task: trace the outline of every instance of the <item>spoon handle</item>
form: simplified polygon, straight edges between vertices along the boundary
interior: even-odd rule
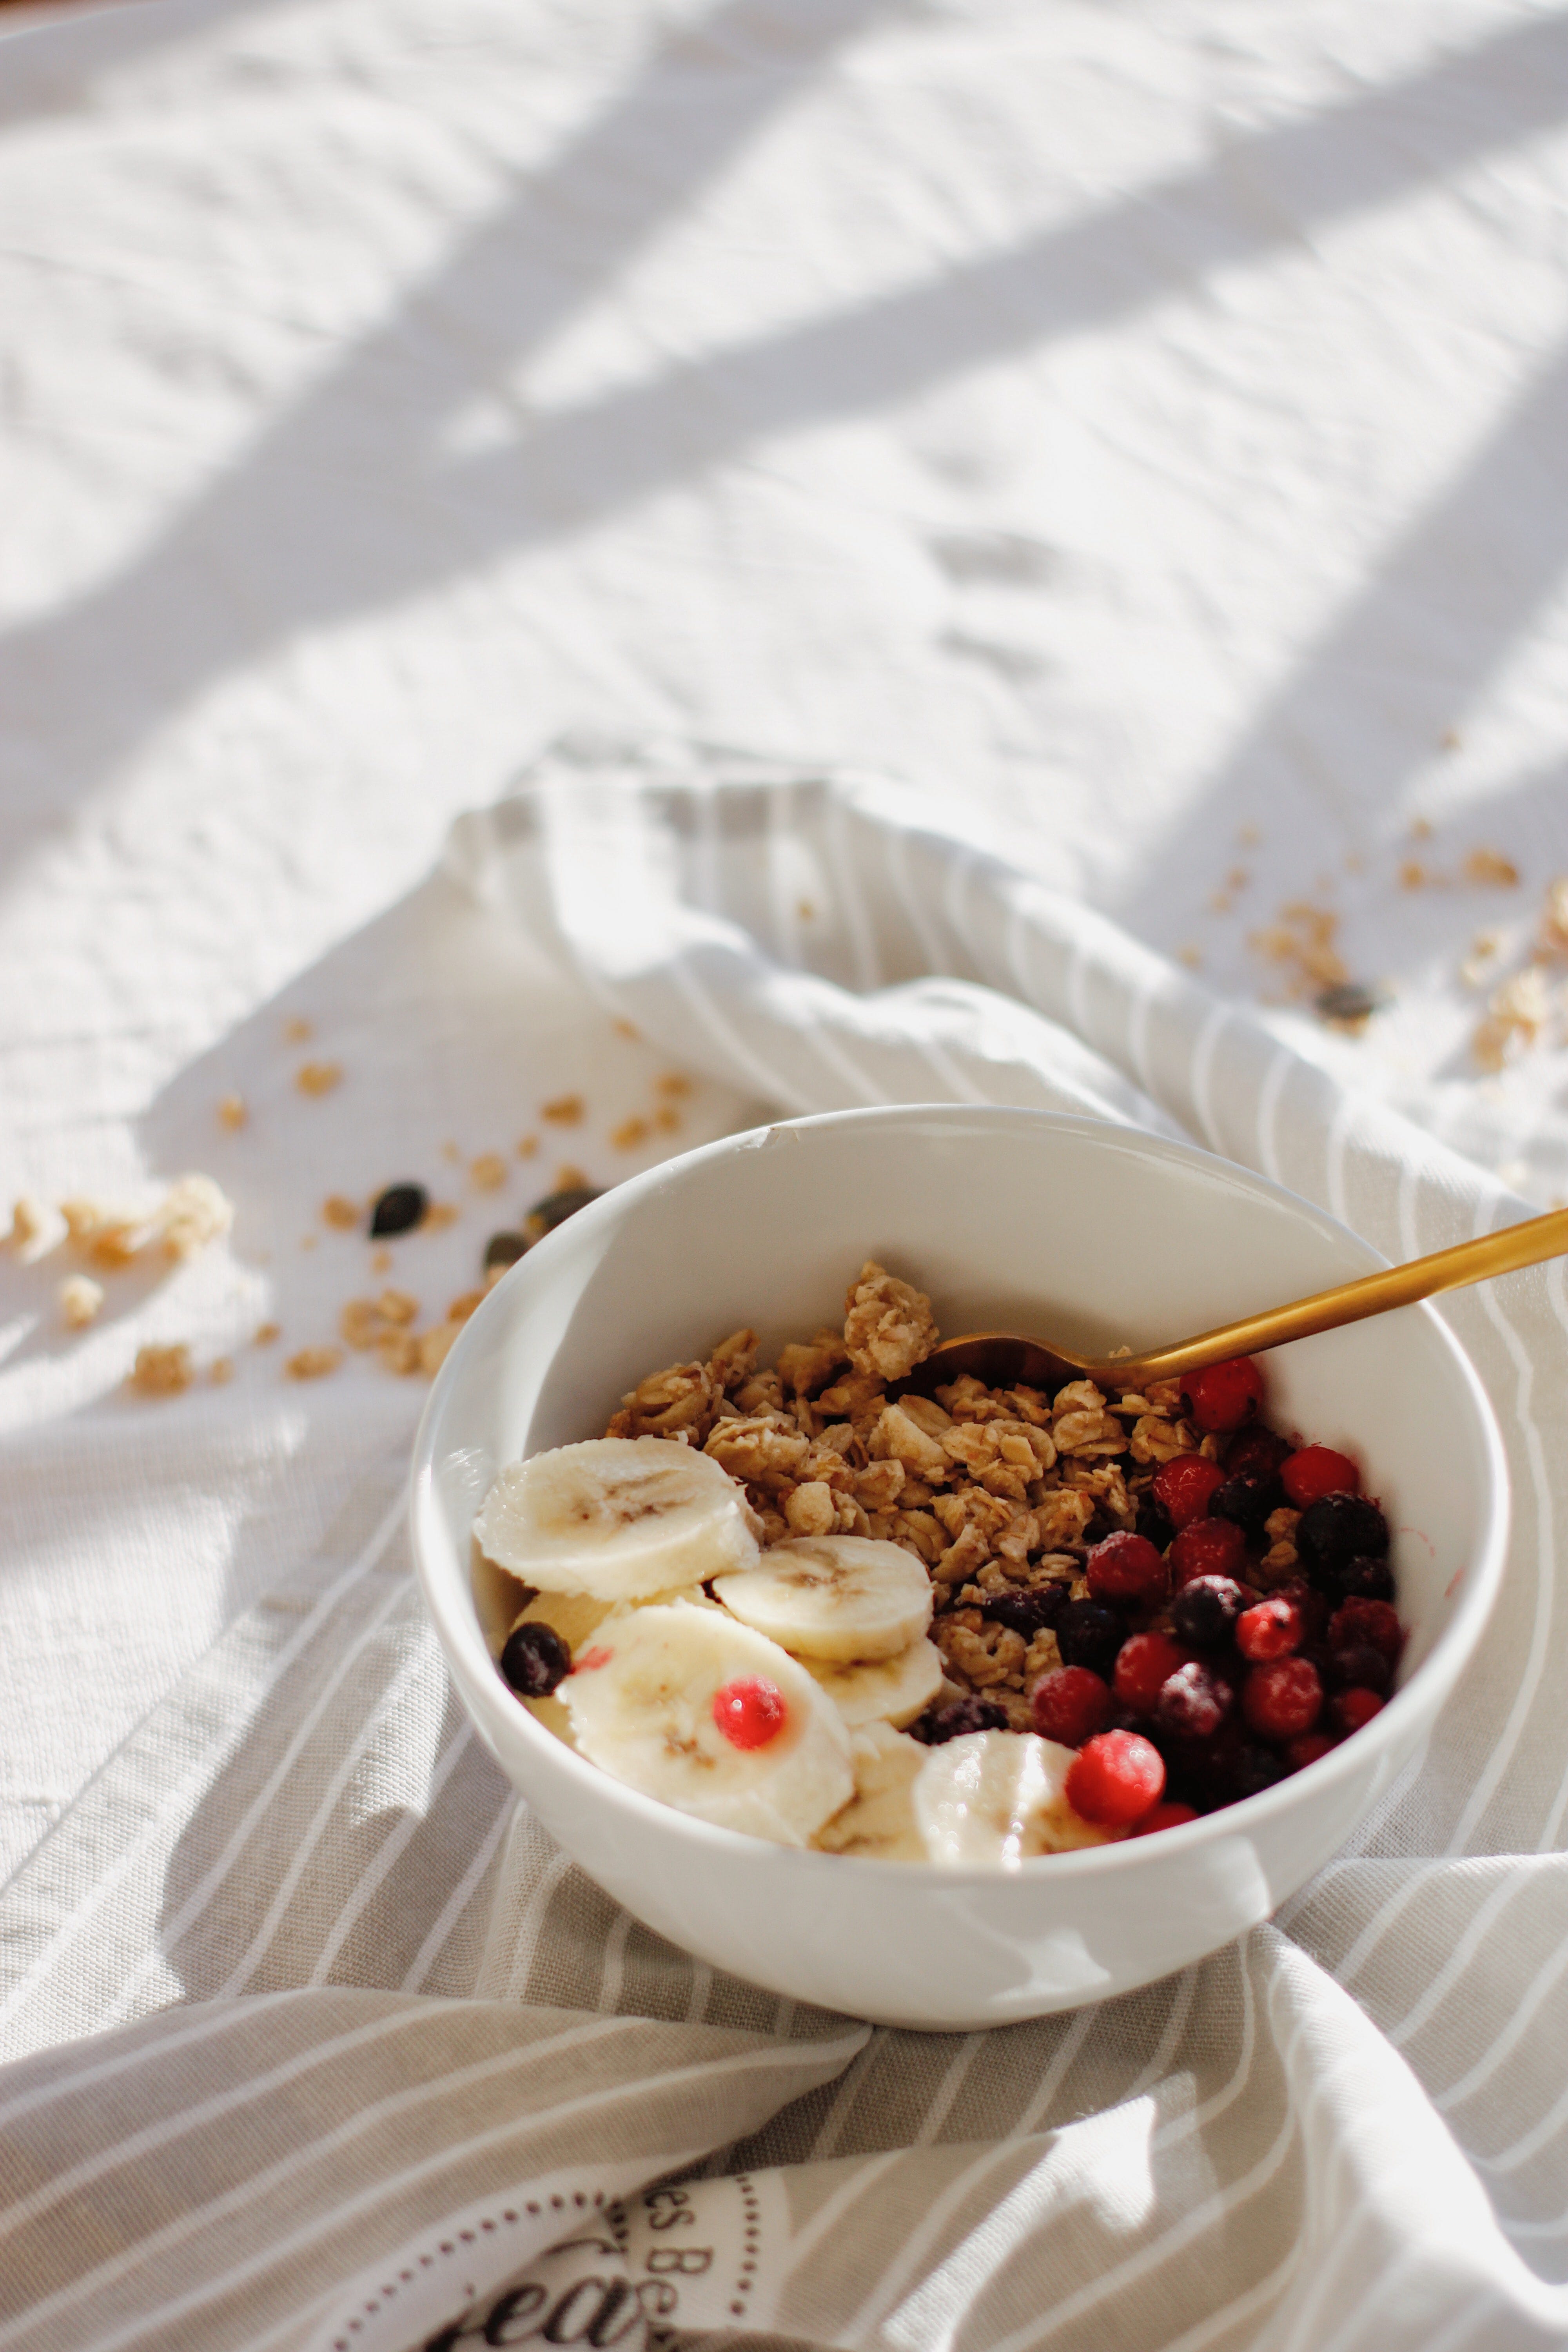
[[[1332,1287],[1310,1297],[1227,1325],[1178,1344],[1094,1367],[1094,1376],[1107,1375],[1124,1385],[1131,1374],[1142,1384],[1310,1336],[1568,1253],[1568,1209],[1559,1209],[1448,1248]]]

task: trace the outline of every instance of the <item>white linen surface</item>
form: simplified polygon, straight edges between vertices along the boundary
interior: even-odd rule
[[[652,2318],[851,2345],[1523,2346],[1568,2341],[1560,1598],[1565,1312],[1559,1269],[1453,1302],[1508,1432],[1519,1525],[1505,1604],[1416,1780],[1281,1923],[1176,1981],[1078,2018],[949,2044],[785,2013],[642,1936],[548,1852],[465,1736],[407,1583],[395,1504],[419,1391],[358,1359],[310,1387],[278,1369],[377,1276],[318,1206],[407,1173],[449,1190],[463,1217],[394,1252],[428,1315],[475,1278],[477,1241],[574,1162],[601,1182],[668,1147],[610,1140],[672,1060],[699,1075],[679,1141],[781,1106],[975,1094],[1160,1118],[1320,1198],[1394,1256],[1489,1224],[1568,1188],[1558,1030],[1495,1078],[1474,1069],[1464,952],[1488,929],[1487,988],[1521,965],[1568,835],[1561,774],[1563,18],[1488,0],[1381,7],[726,5],[159,1],[39,24],[0,43],[1,1138],[13,1188],[55,1199],[206,1166],[237,1199],[235,1241],[159,1284],[127,1275],[81,1339],[58,1328],[58,1257],[0,1267],[6,1545],[0,1648],[3,2074],[1,2344],[409,2345],[561,2236],[559,2215],[710,2158],[688,2240],[648,2203],[522,2289],[494,2339],[572,2292],[571,2260],[641,2285]],[[1356,1042],[1250,1000],[1278,984],[1245,935],[1302,894],[1339,912],[1347,962],[1395,1001]],[[452,849],[491,915],[429,870],[450,817],[490,800],[526,752],[587,719],[617,733],[742,740],[791,764],[579,744]],[[142,1339],[236,1359],[234,1381],[151,1406],[121,1388]],[[1518,888],[1460,879],[1473,847],[1512,857]],[[307,1054],[343,1065],[321,1101],[289,1083]],[[460,1164],[494,1149],[511,1172],[488,1194]],[[1217,999],[1154,954],[1194,945]],[[651,2263],[668,2239],[712,2252],[706,2270]],[[584,1124],[542,1122],[541,1104],[579,1091]],[[250,1105],[241,1134],[214,1124],[226,1088]]]

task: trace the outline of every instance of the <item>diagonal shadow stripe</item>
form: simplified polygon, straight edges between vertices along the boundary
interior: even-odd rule
[[[0,641],[0,701],[12,714],[11,736],[47,761],[38,814],[57,810],[63,777],[79,792],[205,683],[288,634],[405,595],[592,522],[779,433],[872,409],[1047,337],[1100,324],[1230,264],[1259,259],[1299,238],[1300,227],[1384,204],[1559,121],[1568,110],[1568,17],[1551,16],[1310,119],[1243,138],[1203,170],[1175,175],[1086,218],[842,312],[759,338],[539,422],[517,446],[443,464],[435,435],[455,408],[572,315],[702,177],[710,176],[868,10],[851,0],[804,0],[788,11],[789,63],[774,63],[779,22],[763,0],[733,0],[654,61],[635,89],[512,205],[493,216],[135,562],[66,612],[23,625]],[[586,224],[588,257],[568,275],[532,249]],[[723,75],[751,26],[768,30],[768,70]],[[103,677],[118,682],[111,708],[98,699]]]

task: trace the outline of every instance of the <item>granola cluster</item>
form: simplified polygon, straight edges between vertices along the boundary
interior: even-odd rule
[[[978,1694],[1003,1706],[1014,1729],[1029,1730],[1033,1685],[1062,1663],[1054,1632],[1043,1627],[1027,1637],[1005,1621],[1026,1594],[1048,1584],[1067,1584],[1074,1600],[1087,1597],[1084,1557],[1107,1534],[1133,1528],[1159,1465],[1180,1454],[1217,1454],[1218,1444],[1184,1419],[1177,1382],[1109,1397],[1089,1380],[1071,1381],[1053,1395],[1030,1388],[990,1389],[967,1375],[928,1396],[888,1393],[931,1353],[940,1338],[927,1297],[870,1261],[847,1292],[845,1324],[784,1347],[774,1368],[759,1370],[757,1333],[742,1328],[702,1360],[677,1364],[651,1374],[625,1397],[605,1434],[674,1438],[705,1450],[744,1486],[769,1545],[795,1536],[847,1533],[894,1541],[921,1558],[933,1581],[936,1612],[931,1630],[956,1695]],[[1267,1564],[1279,1581],[1295,1567],[1284,1510]]]

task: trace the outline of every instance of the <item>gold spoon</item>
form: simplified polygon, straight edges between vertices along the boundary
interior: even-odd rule
[[[1093,1359],[1045,1341],[1001,1332],[968,1333],[940,1345],[902,1385],[927,1393],[967,1372],[989,1386],[1053,1388],[1072,1378],[1088,1378],[1102,1388],[1137,1392],[1146,1384],[1299,1339],[1568,1253],[1567,1209],[1548,1213],[1486,1235],[1143,1353]]]

